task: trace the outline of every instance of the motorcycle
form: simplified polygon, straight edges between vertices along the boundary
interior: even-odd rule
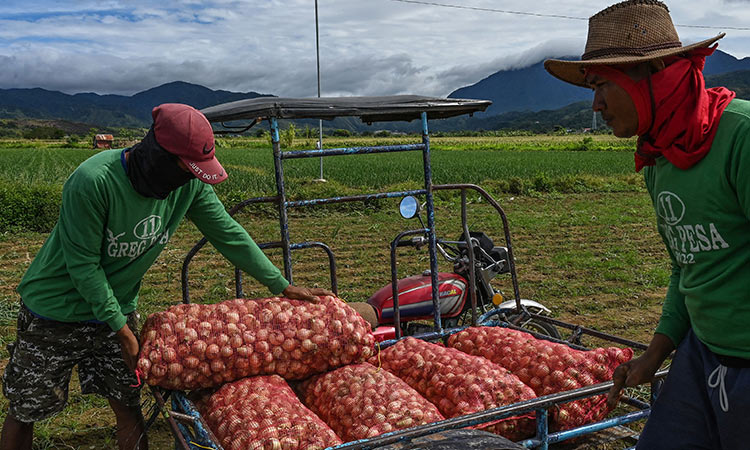
[[[527,299],[521,299],[522,310],[518,310],[515,300],[505,300],[502,292],[490,283],[496,276],[511,273],[507,247],[496,246],[484,232],[470,231],[470,240],[474,255],[474,272],[476,291],[476,317],[493,310],[497,318],[535,332],[560,339],[561,335],[554,325],[529,316],[523,310],[540,315],[548,315],[552,312],[541,303]],[[469,290],[470,268],[469,247],[463,234],[455,241],[437,239],[436,247],[440,255],[453,265],[453,271],[438,273],[438,300],[441,318],[444,328],[452,328],[470,325],[472,321],[472,311]],[[434,309],[432,297],[431,272],[427,270],[421,274],[404,278],[397,281],[399,308],[402,335],[412,335],[433,330]],[[367,301],[377,313],[378,325],[374,332],[379,341],[395,338],[393,298],[392,283],[374,293]],[[401,200],[399,208],[402,217],[409,219],[416,217],[425,229],[420,213],[420,206],[416,198],[408,196]],[[418,250],[429,243],[427,236],[417,236],[397,242],[399,247],[411,246]]]

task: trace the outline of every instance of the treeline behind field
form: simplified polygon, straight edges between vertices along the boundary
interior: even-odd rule
[[[615,192],[643,190],[642,177],[633,172],[632,141],[614,139],[610,136],[584,136],[452,137],[433,138],[431,142],[433,182],[437,184],[467,183],[478,184],[492,194],[535,195],[542,193]],[[0,232],[17,231],[49,232],[57,221],[63,183],[78,165],[97,151],[58,147],[60,142],[48,141],[46,147],[0,148],[0,207],[5,213],[0,216]],[[287,195],[289,199],[308,199],[423,188],[423,165],[421,151],[389,154],[340,156],[323,158],[323,172],[326,183],[314,182],[319,176],[319,158],[287,160],[284,164]],[[214,189],[228,208],[248,198],[275,194],[273,159],[269,143],[263,138],[217,139],[217,155],[231,177]],[[414,137],[392,138],[343,138],[324,141],[327,148],[416,142]],[[364,204],[345,204],[331,207],[341,209],[379,209],[383,203],[375,201]],[[314,147],[310,142],[295,138],[289,148],[299,149]],[[455,201],[455,192],[437,192],[437,201]]]

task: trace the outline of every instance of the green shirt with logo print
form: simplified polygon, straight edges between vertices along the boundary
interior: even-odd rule
[[[135,310],[142,278],[175,232],[183,217],[188,217],[217,249],[231,262],[265,285],[275,294],[284,290],[288,284],[279,270],[271,263],[242,226],[229,216],[211,186],[194,179],[171,193],[163,200],[144,197],[137,193],[130,183],[121,160],[121,149],[100,152],[82,163],[65,182],[59,221],[28,269],[17,289],[27,307],[38,316],[62,322],[75,322],[95,320],[106,323],[114,330],[119,330],[126,322],[125,315]]]
[[[656,211],[658,228],[672,260],[672,272],[661,318],[656,332],[667,335],[677,346],[691,327],[699,339],[716,354],[750,359],[750,101],[735,99],[727,107],[721,117],[718,129],[710,150],[704,158],[687,170],[681,170],[662,157],[658,158],[655,165],[644,169],[645,180]]]

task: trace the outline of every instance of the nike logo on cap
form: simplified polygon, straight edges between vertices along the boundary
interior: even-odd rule
[[[207,148],[207,146],[205,143],[204,146],[202,150],[203,154],[206,155],[210,153],[210,152],[214,150],[214,146]]]

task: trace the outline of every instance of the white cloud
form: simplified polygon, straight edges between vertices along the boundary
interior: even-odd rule
[[[132,94],[170,81],[183,80],[216,89],[260,92],[288,96],[315,96],[317,91],[315,49],[314,3],[309,0],[165,0],[158,2],[142,0],[77,1],[73,2],[4,0],[0,7],[0,88],[36,87],[73,92]],[[586,35],[586,20],[535,17],[403,3],[389,0],[319,0],[322,86],[324,95],[382,95],[400,93],[446,95],[457,88],[473,83],[500,69],[523,67],[550,56],[580,55]],[[750,23],[750,12],[741,1],[715,0],[668,1],[676,24],[740,26]],[[448,0],[444,3],[586,18],[613,2],[597,0],[587,3],[571,0],[509,1],[500,3],[490,0]],[[728,30],[728,37],[721,41],[721,48],[740,58],[748,55],[750,32]],[[677,28],[684,42],[693,42],[716,34],[719,30]]]

